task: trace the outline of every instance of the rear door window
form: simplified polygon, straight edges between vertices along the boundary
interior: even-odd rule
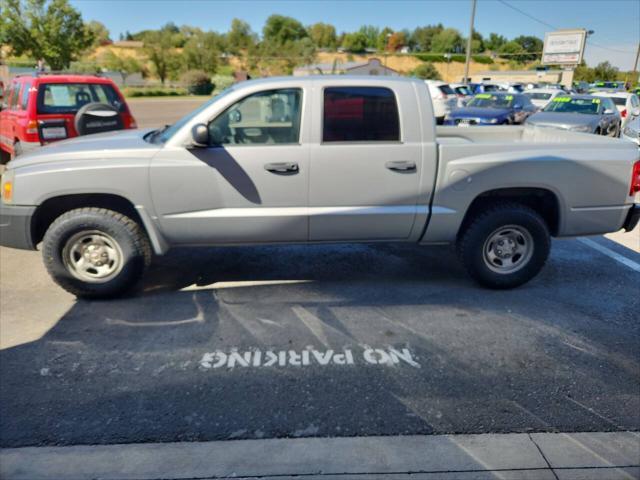
[[[455,93],[453,89],[448,85],[442,85],[437,88],[445,95],[455,95]]]
[[[109,104],[122,112],[125,108],[114,88],[108,84],[70,83],[52,83],[48,84],[41,84],[38,91],[37,102],[37,111],[41,114],[74,114],[83,106],[87,104],[96,102]]]
[[[21,108],[22,110],[26,110],[28,105],[28,101],[29,93],[31,86],[31,84],[32,83],[28,82],[24,84],[21,96]]]
[[[382,87],[359,87],[329,87],[324,90],[323,133],[323,142],[381,142],[400,141],[400,127],[399,116],[396,98],[392,90]]]

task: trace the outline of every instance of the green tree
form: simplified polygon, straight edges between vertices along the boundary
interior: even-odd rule
[[[183,50],[183,59],[188,69],[193,70],[200,70],[210,74],[216,73],[219,61],[219,57],[224,48],[224,38],[216,32],[199,32],[190,37],[185,44]]]
[[[481,53],[485,51],[484,39],[482,35],[474,29],[472,33],[472,43],[471,47],[472,53]]]
[[[461,35],[458,30],[451,28],[446,28],[434,36],[432,40],[431,49],[432,52],[441,53],[458,53],[464,51],[465,47],[464,39]]]
[[[226,36],[227,49],[232,53],[237,54],[242,50],[248,49],[256,44],[256,35],[252,31],[248,23],[236,18],[233,18],[230,29]]]
[[[412,76],[425,80],[427,79],[434,80],[441,80],[441,75],[432,63],[428,62],[427,63],[423,63],[414,69],[412,73]]]
[[[524,51],[523,47],[517,42],[513,41],[509,41],[501,46],[499,50],[499,54],[504,58],[511,60],[520,61],[519,58],[523,55]]]
[[[521,46],[523,51],[527,53],[526,55],[522,55],[518,57],[518,61],[524,62],[527,61],[533,61],[540,58],[542,52],[543,46],[543,42],[540,38],[533,36],[526,36],[523,35],[516,37],[513,41],[517,43]]]
[[[181,59],[177,52],[175,51],[171,32],[163,28],[162,30],[147,31],[143,38],[144,46],[144,50],[149,60],[152,64],[155,72],[163,85],[167,78],[175,78],[181,66]]]
[[[593,68],[594,81],[612,81],[617,80],[619,69],[610,64],[610,62],[606,61],[600,63]]]
[[[108,30],[105,25],[98,21],[93,20],[87,23],[85,28],[89,31],[93,39],[92,45],[90,46],[94,47],[106,45],[112,43]]]
[[[367,47],[368,43],[366,35],[360,31],[356,32],[345,34],[342,46],[345,50],[354,53],[360,53],[364,52]]]
[[[263,28],[263,38],[265,42],[272,43],[276,45],[282,45],[288,42],[293,42],[308,37],[308,35],[303,25],[294,18],[280,15],[271,15],[267,20]]]
[[[120,56],[116,54],[111,50],[108,50],[105,55],[101,63],[110,71],[118,72],[122,79],[123,86],[126,86],[126,80],[128,76],[134,73],[142,71],[142,66],[133,56]]]
[[[337,43],[335,26],[319,22],[312,25],[308,28],[309,35],[317,48],[335,49]]]
[[[73,60],[92,43],[93,39],[91,31],[87,29],[79,12],[70,5],[67,0],[28,0],[24,2],[20,0],[2,0],[3,32],[0,36],[4,38],[11,47],[15,55],[27,54],[37,59],[42,58],[54,70],[60,70],[68,67]]]
[[[411,36],[411,40],[417,50],[421,52],[427,52],[432,51],[432,40],[435,35],[441,32],[444,28],[442,24],[435,25],[430,25],[422,27],[418,27],[412,32]]]
[[[507,43],[507,39],[503,36],[496,33],[490,33],[488,39],[485,39],[485,49],[495,52],[499,51],[502,46]]]
[[[366,48],[376,48],[378,39],[380,32],[380,28],[370,25],[364,25],[357,31],[363,34],[366,38]]]

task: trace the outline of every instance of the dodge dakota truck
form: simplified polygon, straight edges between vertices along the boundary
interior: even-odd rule
[[[136,284],[154,254],[162,255],[175,246],[193,246],[341,242],[412,242],[422,245],[455,244],[460,260],[472,278],[485,287],[504,289],[519,286],[534,277],[544,265],[550,250],[550,238],[596,234],[634,228],[640,217],[640,167],[638,148],[630,142],[549,128],[514,126],[476,128],[436,127],[427,85],[416,79],[346,76],[312,76],[263,79],[236,84],[172,125],[156,130],[133,130],[96,134],[58,142],[13,159],[1,179],[0,245],[33,250],[40,244],[46,268],[59,285],[80,297],[104,298],[117,295]]]

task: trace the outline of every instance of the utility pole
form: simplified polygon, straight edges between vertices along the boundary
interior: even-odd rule
[[[466,57],[463,82],[466,86],[468,84],[469,68],[471,56],[472,37],[474,26],[474,21],[476,6],[476,0],[472,0],[472,5],[469,34],[467,42],[466,53]]]

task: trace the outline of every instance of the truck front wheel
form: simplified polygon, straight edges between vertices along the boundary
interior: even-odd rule
[[[127,290],[138,281],[151,258],[151,249],[146,235],[138,223],[118,212],[100,208],[82,208],[69,211],[57,218],[48,229],[43,240],[43,257],[46,268],[56,283],[79,298],[107,298],[115,296]]]
[[[460,235],[457,246],[459,256],[464,266],[472,278],[482,285],[493,289],[508,289],[522,285],[537,275],[544,265],[550,250],[550,236],[548,227],[539,214],[524,205],[511,203],[490,207],[473,219]]]

